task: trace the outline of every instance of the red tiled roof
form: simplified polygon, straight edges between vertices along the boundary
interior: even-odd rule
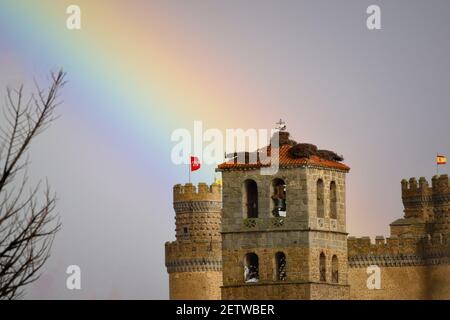
[[[297,167],[310,165],[315,166],[340,170],[347,171],[351,169],[346,165],[339,162],[325,159],[320,157],[316,155],[313,155],[308,158],[295,158],[289,155],[289,151],[292,146],[288,144],[285,144],[280,147],[279,156],[279,167]],[[234,160],[231,160],[218,165],[218,170],[249,169],[254,169],[262,167],[266,167],[270,166],[270,147],[268,147],[269,151],[269,155],[267,161],[263,162],[247,163],[234,163]]]

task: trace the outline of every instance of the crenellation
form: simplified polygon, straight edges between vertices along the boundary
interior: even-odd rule
[[[400,238],[395,236],[385,238],[382,236],[377,236],[375,239],[375,243],[372,243],[370,237],[362,237],[358,238],[354,237],[348,237],[347,241],[348,245],[348,253],[349,257],[356,256],[360,257],[372,255],[381,255],[404,254],[410,254],[418,251],[419,245],[416,239],[412,237],[406,236]]]
[[[386,241],[384,236],[376,236],[375,239],[375,244],[378,246],[382,246],[386,245]]]
[[[221,188],[221,184],[214,183],[209,186],[205,183],[201,182],[196,186],[191,183],[186,183],[185,185],[177,184],[173,187],[173,199],[174,203],[176,202],[193,201],[222,201]]]
[[[425,177],[420,177],[419,180],[419,189],[422,191],[424,191],[428,189],[429,188],[429,184]]]
[[[446,193],[450,193],[449,184],[449,179],[447,174],[443,174],[441,175],[437,175],[433,176],[432,181],[432,188],[434,193],[439,194]]]
[[[402,197],[421,196],[427,195],[432,193],[432,188],[430,187],[428,182],[425,177],[420,177],[418,181],[415,177],[412,177],[408,180],[404,179],[401,181],[402,191]]]
[[[402,197],[423,196],[434,194],[446,194],[450,193],[450,185],[449,178],[447,174],[433,176],[431,182],[431,188],[429,183],[425,177],[420,177],[418,182],[415,177],[411,177],[408,182],[408,180],[404,179],[401,181],[402,191]]]
[[[450,206],[450,186],[448,175],[444,174],[439,176],[435,175],[432,179],[431,188],[428,182],[424,177],[420,177],[418,185],[415,178],[411,178],[408,183],[405,179],[401,181],[402,189],[402,200],[404,205],[405,221],[398,220],[390,226],[396,229],[395,233],[402,232],[407,229],[419,236],[423,234],[426,230],[425,224],[433,221],[441,225],[440,227],[445,227],[446,222]],[[418,222],[409,219],[419,219],[422,225]]]
[[[417,181],[415,177],[411,177],[409,180],[409,189],[412,191],[418,190],[418,188]]]

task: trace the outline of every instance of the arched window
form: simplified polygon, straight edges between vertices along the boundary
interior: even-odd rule
[[[272,212],[273,216],[277,217],[282,216],[286,216],[286,185],[284,181],[284,180],[277,178],[272,181]]]
[[[284,253],[282,252],[278,252],[275,254],[276,276],[276,280],[278,281],[282,281],[286,280],[286,257]]]
[[[337,201],[336,184],[333,180],[330,185],[330,218],[333,219],[337,219]]]
[[[324,184],[322,179],[319,179],[317,182],[317,217],[322,218],[324,217]]]
[[[245,215],[245,217],[250,218],[257,218],[258,216],[258,193],[256,181],[249,179],[244,182],[243,199],[243,207]]]
[[[324,253],[322,252],[321,252],[319,260],[319,264],[320,280],[322,282],[326,282],[326,257]]]
[[[244,279],[246,283],[257,282],[259,281],[259,261],[258,256],[254,253],[248,253],[245,255],[244,262]]]
[[[339,268],[338,259],[336,255],[333,255],[332,260],[332,282],[335,283],[339,283]]]

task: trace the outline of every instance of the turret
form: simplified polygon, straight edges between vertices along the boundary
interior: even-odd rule
[[[409,234],[415,237],[425,237],[434,233],[441,233],[446,234],[450,232],[449,228],[450,220],[450,186],[449,179],[447,174],[433,176],[431,182],[431,186],[424,177],[420,177],[418,181],[413,177],[408,180],[404,179],[401,182],[402,199],[404,206],[404,218],[394,221],[391,225],[391,230],[392,234],[401,236],[402,235]]]
[[[415,177],[411,177],[408,182],[405,178],[401,182],[402,199],[404,206],[405,219],[412,218],[419,218],[425,220],[429,218],[430,213],[429,208],[431,204],[427,199],[431,199],[433,193],[433,189],[429,187],[429,183],[427,181],[424,177],[420,177],[418,182]]]
[[[210,187],[205,183],[199,183],[197,187],[189,183],[184,185],[178,184],[173,187],[173,204],[175,212],[176,230],[176,241],[166,243],[166,265],[169,276],[171,299],[220,299],[220,288],[222,281],[221,242],[220,232],[222,203],[221,186],[214,182]]]

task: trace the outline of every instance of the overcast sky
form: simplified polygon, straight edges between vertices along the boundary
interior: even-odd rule
[[[33,181],[47,178],[58,194],[58,210],[64,226],[56,238],[51,257],[39,281],[29,287],[26,298],[116,298],[167,299],[168,279],[164,263],[164,241],[174,240],[174,214],[171,201],[173,184],[187,182],[186,168],[170,163],[170,133],[177,128],[192,129],[194,120],[202,120],[207,128],[272,128],[280,117],[285,120],[293,138],[300,142],[309,142],[344,155],[345,161],[351,168],[347,182],[347,222],[350,235],[389,235],[388,224],[401,216],[400,179],[423,176],[430,180],[435,171],[434,158],[437,152],[450,155],[450,89],[450,32],[448,16],[450,5],[448,1],[159,1],[41,1],[31,4],[27,1],[0,0],[0,89],[23,82],[32,88],[33,77],[44,86],[49,69],[65,66],[69,82],[62,94],[64,102],[58,111],[61,117],[36,142],[30,150],[31,164],[29,171]],[[65,28],[66,6],[77,3],[82,11],[82,31],[69,31]],[[80,265],[82,272],[82,291],[70,291],[65,288],[66,268],[72,264]],[[366,26],[366,7],[377,3],[381,8],[381,30],[369,31]],[[204,166],[192,176],[194,181],[213,182],[214,166]]]

